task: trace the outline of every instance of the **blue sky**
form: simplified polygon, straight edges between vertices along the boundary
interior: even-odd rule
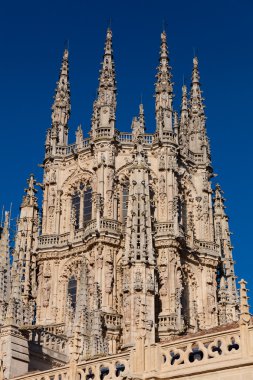
[[[96,93],[99,64],[102,58],[105,32],[111,17],[118,89],[117,127],[121,130],[129,130],[132,118],[138,111],[138,105],[142,94],[148,131],[154,131],[154,86],[162,23],[166,20],[171,63],[175,85],[175,108],[179,107],[181,87],[184,75],[186,84],[189,84],[194,48],[199,58],[200,72],[206,107],[208,133],[210,137],[214,170],[218,175],[217,180],[225,192],[227,209],[230,219],[236,264],[236,272],[239,278],[243,277],[249,282],[248,287],[253,289],[251,236],[252,232],[252,138],[252,91],[253,31],[252,24],[253,4],[251,0],[175,1],[164,0],[148,1],[122,1],[46,0],[38,2],[28,0],[20,2],[16,0],[1,2],[0,23],[0,72],[1,152],[0,204],[8,208],[13,203],[13,217],[17,216],[27,177],[32,171],[41,182],[42,172],[38,165],[43,162],[45,133],[50,126],[50,110],[65,41],[69,39],[70,55],[70,73],[72,104],[70,140],[74,140],[74,131],[80,122],[86,134],[89,128],[93,101]]]

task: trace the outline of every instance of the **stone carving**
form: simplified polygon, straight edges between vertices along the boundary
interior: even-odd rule
[[[43,287],[43,305],[44,307],[48,307],[49,305],[50,294],[51,288],[51,272],[50,265],[51,264],[47,263],[44,274]]]

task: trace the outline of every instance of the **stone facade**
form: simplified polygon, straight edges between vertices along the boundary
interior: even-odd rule
[[[190,354],[202,350],[202,355],[217,358],[220,352],[230,352],[228,346],[238,344],[245,322],[240,323],[240,332],[222,333],[221,342],[214,335],[212,343],[204,331],[225,326],[231,326],[239,321],[239,298],[237,294],[228,220],[225,210],[223,192],[218,184],[213,191],[211,182],[213,175],[197,57],[193,59],[192,79],[190,93],[183,85],[180,116],[173,109],[173,87],[165,31],[161,35],[160,55],[155,87],[156,130],[152,135],[145,132],[144,107],[140,104],[139,115],[132,120],[132,133],[119,132],[116,127],[116,84],[112,45],[112,33],[110,28],[107,32],[97,97],[94,103],[89,138],[84,138],[81,126],[77,127],[75,144],[68,144],[68,123],[70,115],[70,96],[68,51],[65,50],[52,108],[52,124],[46,135],[43,182],[37,184],[32,174],[28,180],[28,185],[21,205],[11,271],[9,261],[9,218],[7,212],[1,234],[0,301],[0,345],[2,353],[2,378],[8,379],[32,370],[49,370],[63,365],[62,370],[49,371],[40,376],[26,375],[21,379],[83,379],[81,372],[76,372],[80,363],[90,361],[91,374],[102,369],[99,357],[116,358],[114,363],[108,359],[119,377],[124,377],[130,359],[132,371],[138,378],[145,372],[156,371],[163,375],[164,362],[186,363]],[[187,336],[203,332],[197,349]],[[247,298],[244,293],[244,305],[247,333],[250,337]],[[36,193],[39,186],[43,193],[42,214],[39,209]],[[208,344],[216,348],[214,355]],[[175,347],[171,341],[179,339]]]

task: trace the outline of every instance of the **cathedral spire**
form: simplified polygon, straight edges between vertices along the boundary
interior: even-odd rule
[[[112,44],[112,32],[109,27],[106,34],[106,39],[105,43],[103,60],[102,65],[100,72],[98,92],[98,96],[94,103],[93,107],[92,128],[92,134],[93,138],[100,138],[106,137],[112,138],[114,134],[115,130],[115,126],[116,98],[116,83],[114,62]],[[108,129],[110,129],[110,133],[108,133]]]
[[[193,57],[193,64],[192,77],[190,97],[189,106],[189,126],[188,130],[189,138],[189,148],[191,152],[198,154],[202,154],[201,160],[199,160],[200,157],[196,156],[196,163],[205,164],[210,167],[211,162],[209,140],[207,136],[206,129],[206,119],[204,109],[205,107],[203,103],[204,99],[203,100],[200,84],[200,78],[198,65],[198,61],[197,57]]]
[[[181,108],[181,125],[183,125],[187,122],[188,118],[188,102],[187,93],[187,89],[186,85],[183,85],[182,88]]]
[[[15,246],[12,270],[12,296],[15,298],[20,298],[24,304],[28,314],[28,309],[32,304],[33,292],[35,292],[36,280],[36,258],[35,251],[37,247],[37,240],[39,232],[39,215],[38,200],[36,195],[37,191],[35,187],[36,182],[33,174],[30,175],[27,181],[28,185],[20,207],[20,216],[17,225],[17,231],[15,241]]]
[[[70,111],[71,107],[70,102],[70,95],[69,72],[69,63],[68,61],[69,53],[66,48],[64,51],[60,73],[58,82],[57,82],[54,99],[54,102],[52,106],[52,118],[51,141],[52,145],[61,145],[66,146],[68,143],[68,122],[70,115]],[[48,134],[46,139],[49,139]]]
[[[0,325],[2,324],[5,316],[10,293],[10,244],[9,240],[10,236],[9,228],[10,220],[9,222],[10,214],[6,210],[5,215],[4,227],[0,227]]]
[[[228,221],[228,217],[225,212],[223,192],[221,189],[220,185],[216,184],[216,187],[214,193],[213,208],[214,206],[214,222],[215,238],[216,242],[219,247],[221,260],[222,264],[222,272],[225,278],[224,281],[226,281],[226,294],[227,292],[226,300],[227,306],[226,317],[228,323],[237,319],[237,304],[236,283],[236,279],[234,271],[234,262],[232,256],[232,249],[233,249],[230,238],[231,233],[230,232]]]
[[[200,77],[198,63],[198,58],[194,56],[193,60],[193,64],[192,77],[191,85],[190,104],[190,110],[192,114],[193,115],[204,116],[204,107],[203,103],[202,92],[200,86]]]
[[[172,106],[173,92],[173,88],[171,80],[172,76],[171,71],[171,67],[169,66],[169,62],[167,42],[165,30],[161,34],[160,56],[159,61],[158,71],[156,76],[157,80],[155,85],[156,99],[156,131],[158,132],[160,139],[162,136],[162,131],[172,131]]]
[[[37,189],[35,189],[35,186],[36,182],[33,174],[30,174],[29,178],[27,180],[28,187],[25,189],[25,193],[26,193],[23,198],[23,200],[21,206],[22,207],[29,206],[33,206],[37,207],[37,196],[36,198]]]
[[[187,89],[186,85],[182,85],[182,90],[181,106],[180,121],[179,142],[181,153],[183,156],[187,155],[188,149],[188,125],[189,115],[188,104]]]

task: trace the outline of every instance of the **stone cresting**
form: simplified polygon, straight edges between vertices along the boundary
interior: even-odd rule
[[[223,193],[219,185],[212,187],[213,174],[200,79],[198,58],[194,57],[190,94],[183,85],[180,115],[173,108],[173,89],[166,34],[162,32],[160,52],[155,88],[155,115],[156,125],[154,133],[146,133],[144,105],[140,104],[138,116],[134,117],[131,126],[132,132],[120,132],[116,127],[116,78],[112,44],[112,30],[106,32],[105,50],[100,72],[97,98],[94,103],[89,138],[85,138],[80,124],[76,131],[76,142],[68,144],[70,109],[69,52],[65,50],[52,108],[52,124],[46,136],[42,183],[37,183],[31,173],[20,210],[11,269],[9,262],[9,213],[5,217],[5,224],[1,227],[0,308],[0,341],[2,378],[9,379],[19,376],[23,379],[44,380],[138,378],[172,378],[217,366],[224,369],[230,360],[237,360],[240,365],[251,356],[252,334],[245,282],[241,282],[240,301],[236,287],[228,218],[225,212]],[[41,213],[37,196],[38,186],[42,189],[43,200]],[[229,326],[239,323],[240,327],[230,330]],[[225,331],[214,333],[209,332],[221,328]]]

